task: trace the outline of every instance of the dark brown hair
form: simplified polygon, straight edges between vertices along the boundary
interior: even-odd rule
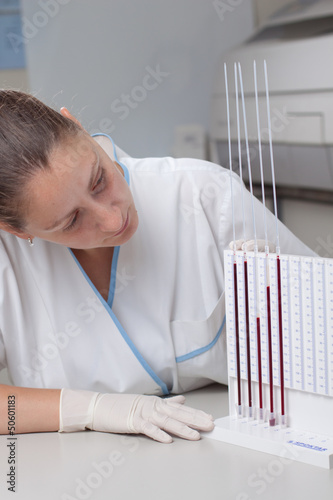
[[[0,90],[0,221],[18,230],[23,230],[25,225],[23,209],[27,181],[39,170],[49,168],[48,158],[53,148],[61,142],[78,134],[82,129],[75,123],[43,103],[31,95],[23,92],[11,90]]]

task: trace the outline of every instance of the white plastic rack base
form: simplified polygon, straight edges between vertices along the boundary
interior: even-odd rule
[[[293,460],[328,469],[333,468],[333,439],[326,436],[298,430],[288,427],[281,428],[279,425],[270,427],[268,422],[260,423],[256,420],[250,420],[246,418],[237,418],[237,416],[227,416],[216,420],[214,430],[203,435],[206,437],[258,451],[278,456],[287,460]]]

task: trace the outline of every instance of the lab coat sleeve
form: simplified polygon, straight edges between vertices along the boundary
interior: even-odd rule
[[[0,330],[0,371],[6,368],[6,361],[5,348],[3,340],[2,332]]]

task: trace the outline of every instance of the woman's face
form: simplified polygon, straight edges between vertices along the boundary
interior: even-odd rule
[[[25,232],[30,235],[67,246],[74,249],[88,249],[121,245],[130,239],[138,227],[138,218],[131,192],[125,179],[121,167],[110,159],[101,147],[87,133],[82,133],[64,143],[59,144],[52,152],[49,159],[50,168],[36,173],[26,187],[27,203]]]

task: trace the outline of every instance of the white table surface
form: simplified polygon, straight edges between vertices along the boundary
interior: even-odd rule
[[[6,475],[9,470],[7,444],[10,436],[0,436],[0,500],[9,498],[17,500],[73,500],[79,499],[102,500],[106,499],[125,500],[129,499],[162,500],[178,499],[201,500],[251,500],[255,499],[284,500],[294,499],[311,500],[333,500],[333,470],[327,470],[295,462],[281,464],[278,457],[204,438],[197,442],[189,442],[176,438],[172,444],[160,444],[142,436],[127,436],[90,432],[82,432],[70,434],[49,433],[18,435],[15,446],[16,462],[16,493],[7,491]],[[185,395],[189,405],[212,413],[217,418],[228,414],[227,388],[215,385]]]

